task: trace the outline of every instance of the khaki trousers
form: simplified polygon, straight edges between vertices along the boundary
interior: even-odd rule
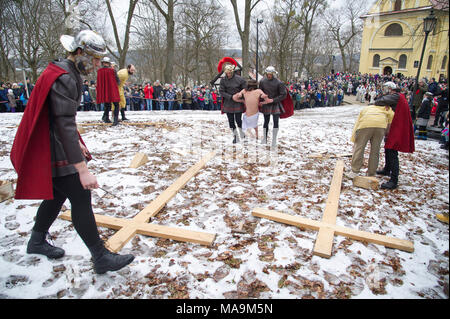
[[[364,128],[356,131],[355,136],[355,141],[353,154],[352,159],[352,171],[358,174],[364,162],[364,151],[369,140],[370,142],[370,152],[368,164],[368,169],[367,176],[374,176],[376,172],[378,166],[381,143],[384,137],[385,132],[385,128]]]

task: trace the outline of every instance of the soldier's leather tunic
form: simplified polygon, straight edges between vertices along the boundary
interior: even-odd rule
[[[64,176],[77,173],[76,169],[72,164],[78,163],[85,160],[80,148],[78,130],[77,132],[76,117],[77,109],[80,104],[81,96],[82,80],[80,74],[76,68],[75,63],[67,59],[62,59],[52,62],[69,73],[63,74],[54,82],[48,95],[48,100],[50,127],[50,142],[52,173],[52,177]]]

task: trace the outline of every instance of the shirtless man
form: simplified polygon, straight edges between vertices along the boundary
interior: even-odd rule
[[[254,128],[256,135],[256,139],[258,139],[258,126],[259,112],[259,108],[260,98],[264,99],[264,102],[261,104],[267,104],[268,97],[262,90],[257,88],[258,86],[256,80],[249,80],[247,83],[247,89],[243,89],[241,92],[237,93],[233,96],[233,100],[237,102],[245,103],[246,109],[243,119],[242,128],[244,132],[250,129]]]

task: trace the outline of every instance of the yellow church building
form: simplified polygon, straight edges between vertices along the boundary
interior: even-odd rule
[[[364,23],[362,39],[359,71],[363,73],[380,74],[399,74],[416,77],[425,37],[423,29],[424,18],[430,15],[432,9],[437,20],[436,27],[429,35],[427,41],[420,73],[420,77],[433,78],[437,80],[442,77],[447,78],[449,53],[449,18],[448,11],[442,10],[437,1],[429,0],[376,0],[372,6],[369,12],[361,17]]]

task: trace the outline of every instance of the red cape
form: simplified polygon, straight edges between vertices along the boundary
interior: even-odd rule
[[[391,149],[406,153],[412,153],[415,151],[414,138],[413,125],[410,112],[410,109],[406,99],[403,94],[399,94],[400,97],[395,110],[395,114],[391,124],[390,130],[388,134],[387,140],[384,147],[387,149]]]
[[[58,77],[68,72],[63,69],[51,63],[50,63],[38,80],[32,92],[15,137],[11,151],[10,158],[18,176],[15,197],[17,199],[53,199],[51,162],[50,147],[49,121],[49,113],[47,103],[47,96],[53,84]]]
[[[97,73],[96,99],[96,103],[99,104],[103,103],[120,102],[120,98],[118,86],[114,69],[110,68],[100,68]]]
[[[287,88],[286,87],[287,94],[286,98],[281,102],[283,106],[284,110],[284,113],[281,113],[280,118],[281,119],[287,118],[293,115],[294,111],[294,107],[292,99],[289,92]]]

